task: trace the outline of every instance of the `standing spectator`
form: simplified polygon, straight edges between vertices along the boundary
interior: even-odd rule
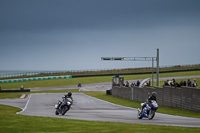
[[[184,81],[183,80],[180,82],[180,86],[183,86],[184,85]]]
[[[173,81],[167,80],[169,86],[171,86],[172,82]]]
[[[197,83],[195,78],[192,83],[193,87],[197,87]]]
[[[147,85],[148,86],[152,85],[151,84],[151,82],[150,79]]]
[[[166,86],[170,86],[169,85],[167,81],[164,81],[164,85]]]
[[[192,80],[188,79],[187,84],[187,86],[191,87],[191,81]]]
[[[123,86],[123,82],[121,78],[119,81],[120,88],[121,87]]]
[[[172,86],[176,87],[174,86],[176,86],[176,82],[175,79],[172,79],[171,87]]]
[[[140,84],[140,81],[138,79],[137,81],[137,86],[141,85]]]
[[[145,81],[144,86],[147,86],[148,85],[147,81]]]
[[[186,86],[186,81],[184,79],[183,84],[183,86]]]
[[[134,83],[132,81],[131,86],[132,87],[134,87]]]
[[[129,87],[129,82],[127,80],[126,83],[125,87]]]

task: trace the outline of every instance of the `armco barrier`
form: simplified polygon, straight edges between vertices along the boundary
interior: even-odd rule
[[[42,80],[57,79],[61,79],[72,78],[72,76],[71,75],[67,75],[65,76],[55,76],[41,77],[28,78],[18,79],[12,79],[4,80],[0,80],[0,83],[5,83],[18,82],[33,81],[38,80]]]
[[[146,87],[142,88],[136,87],[132,88],[128,87],[113,87],[112,90],[112,95],[118,97],[126,99],[128,99],[136,101],[145,102],[146,100],[150,95],[153,91],[157,92],[157,100],[159,105],[175,108],[179,108],[194,111],[200,111],[200,88],[188,87],[176,87],[178,88],[170,87]]]

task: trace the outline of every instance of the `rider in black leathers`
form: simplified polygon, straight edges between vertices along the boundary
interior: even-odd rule
[[[63,99],[64,97],[64,99],[62,103],[59,108],[59,112],[61,113],[62,108],[66,103],[68,100],[68,98],[72,99],[70,100],[73,101],[72,94],[73,93],[69,92],[65,95],[64,95]]]
[[[152,94],[147,100],[147,102],[144,102],[144,103],[141,110],[143,110],[147,103],[148,104],[149,104],[151,100],[155,100],[157,103],[156,95],[157,97],[157,93],[156,92],[152,92]]]

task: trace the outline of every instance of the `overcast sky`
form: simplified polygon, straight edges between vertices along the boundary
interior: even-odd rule
[[[195,64],[200,64],[200,0],[0,0],[0,70],[68,70],[91,69],[124,68],[147,67],[151,67],[151,62],[134,62],[112,61],[101,61],[101,57],[146,57],[156,56],[156,49],[160,48],[160,66]]]

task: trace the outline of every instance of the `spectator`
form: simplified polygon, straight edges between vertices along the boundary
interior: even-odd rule
[[[148,86],[152,85],[151,84],[151,82],[150,79],[147,85]]]
[[[192,80],[188,79],[187,84],[187,86],[191,87],[191,81]]]
[[[183,80],[180,82],[180,86],[186,86],[186,82],[187,81]]]
[[[124,86],[123,85],[123,82],[121,78],[119,82],[120,87]]]
[[[173,81],[167,80],[169,86],[171,86],[172,82]]]
[[[125,87],[129,87],[129,82],[127,80],[126,83]]]
[[[184,79],[183,84],[183,86],[186,86],[186,81]]]
[[[175,80],[176,79],[172,79],[171,86],[172,86],[176,87],[176,83],[177,84]]]
[[[131,86],[132,87],[134,87],[134,83],[132,81]]]
[[[164,81],[164,86],[169,86],[169,85],[167,81]]]
[[[140,84],[140,81],[138,79],[137,81],[137,86],[141,85]]]
[[[193,88],[194,87],[197,87],[197,83],[195,78],[192,83]]]
[[[182,87],[180,86],[182,85],[177,82],[175,82],[175,87]]]
[[[144,86],[147,86],[148,85],[147,81],[145,81]]]

